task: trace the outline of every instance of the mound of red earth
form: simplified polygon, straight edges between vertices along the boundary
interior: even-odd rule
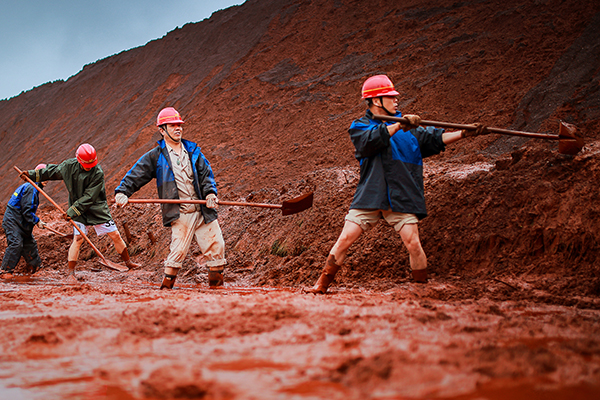
[[[427,1],[391,2],[258,0],[215,13],[210,19],[175,29],[163,38],[88,65],[71,79],[46,84],[0,103],[0,137],[6,150],[0,154],[1,207],[20,182],[12,167],[32,168],[40,162],[57,163],[73,156],[79,143],[91,142],[98,151],[110,196],[127,169],[159,139],[153,120],[164,106],[176,106],[186,121],[183,136],[199,143],[215,171],[220,199],[277,204],[305,193],[314,192],[314,207],[292,216],[282,216],[280,210],[221,206],[219,216],[227,247],[226,290],[208,292],[204,260],[194,244],[173,292],[157,292],[171,232],[162,226],[158,205],[131,205],[110,210],[141,269],[121,274],[103,269],[89,246],[82,249],[78,286],[63,285],[69,240],[35,229],[45,270],[1,283],[3,325],[0,389],[52,394],[66,390],[75,397],[83,394],[119,398],[225,398],[300,396],[336,398],[531,398],[535,396],[596,398],[600,384],[600,343],[597,338],[600,279],[598,267],[600,212],[595,188],[600,172],[598,133],[600,126],[600,3],[593,1],[477,2]],[[465,123],[482,122],[490,126],[556,134],[560,120],[576,125],[586,144],[577,155],[559,154],[556,141],[493,134],[452,144],[443,154],[425,160],[425,185],[429,216],[420,223],[420,234],[433,276],[429,285],[415,285],[410,278],[408,256],[398,236],[384,222],[362,236],[351,248],[329,297],[306,297],[299,289],[314,283],[341,229],[358,180],[358,166],[346,129],[365,112],[359,89],[368,75],[388,73],[400,93],[400,110],[431,120]],[[64,233],[70,228],[43,198],[39,216]],[[90,236],[107,258],[118,261],[109,239]],[[65,207],[66,197],[63,183],[53,182],[45,190]],[[153,182],[134,196],[157,197]],[[1,235],[0,252],[7,246]]]

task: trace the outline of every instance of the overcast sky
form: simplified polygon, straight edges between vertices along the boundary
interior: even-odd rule
[[[0,0],[0,100],[12,97],[45,83],[61,79],[66,80],[80,71],[85,65],[132,48],[145,45],[149,41],[163,37],[169,32],[190,22],[198,22],[208,18],[215,11],[242,4],[245,0],[171,0],[167,1],[145,0]]]

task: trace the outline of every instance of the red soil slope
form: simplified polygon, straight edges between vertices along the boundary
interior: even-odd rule
[[[129,167],[159,139],[153,122],[160,107],[175,106],[186,120],[184,136],[199,143],[214,169],[221,199],[277,203],[310,191],[316,195],[313,208],[286,218],[274,210],[221,206],[219,215],[227,246],[226,292],[205,292],[206,274],[201,254],[194,245],[174,292],[156,292],[171,233],[161,225],[158,206],[137,205],[111,211],[124,236],[127,228],[131,253],[145,267],[123,274],[99,270],[94,253],[88,247],[82,254],[80,286],[63,286],[68,241],[35,229],[46,270],[1,285],[6,323],[0,332],[6,385],[35,391],[72,389],[73,398],[81,397],[83,382],[104,384],[107,398],[235,398],[279,398],[292,395],[334,398],[534,398],[542,392],[542,398],[594,398],[599,394],[600,344],[597,337],[600,279],[598,267],[600,212],[596,184],[600,178],[600,29],[600,4],[596,1],[406,1],[400,2],[250,0],[199,23],[185,25],[161,39],[91,64],[71,79],[47,84],[0,103],[0,170],[2,207],[19,180],[11,167],[32,168],[41,161],[52,163],[71,157],[79,143],[91,142],[98,150],[110,195]],[[393,229],[382,223],[354,243],[333,287],[333,297],[305,297],[297,289],[313,283],[340,231],[358,179],[358,166],[346,131],[351,121],[364,113],[359,90],[367,76],[386,72],[397,85],[402,112],[417,113],[426,119],[556,133],[560,119],[576,125],[586,144],[578,156],[559,155],[556,142],[495,135],[460,141],[424,163],[429,216],[420,224],[420,233],[434,278],[427,287],[411,284],[407,253]],[[41,206],[41,217],[57,229],[68,229],[51,207]],[[57,368],[68,354],[76,364],[77,384]],[[61,203],[67,200],[62,182],[49,183],[46,191]],[[102,252],[115,261],[117,257],[107,239],[91,236]],[[35,374],[26,365],[41,353],[49,363]],[[156,191],[151,183],[135,197],[154,197]],[[161,348],[166,343],[170,349],[135,353],[133,349]],[[100,367],[85,364],[86,353]],[[0,234],[0,252],[6,247]]]

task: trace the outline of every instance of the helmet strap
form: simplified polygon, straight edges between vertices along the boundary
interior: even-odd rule
[[[162,124],[160,128],[164,130],[167,135],[173,142],[178,143],[180,142],[180,140],[176,140],[170,135],[168,131],[167,126],[165,123],[163,126]]]
[[[384,106],[383,100],[383,96],[380,96],[379,99],[380,99],[381,107],[388,115],[392,116],[396,115],[392,113]]]

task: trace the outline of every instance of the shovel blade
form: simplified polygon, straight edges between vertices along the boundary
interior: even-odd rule
[[[121,272],[125,272],[129,270],[129,268],[120,264],[111,261],[106,259],[100,259],[99,262],[102,265],[108,268]]]
[[[576,132],[577,130],[575,126],[561,121],[559,127],[559,153],[564,154],[572,155],[576,155],[583,148],[584,144],[583,139],[576,136]]]
[[[284,201],[282,204],[282,215],[289,215],[293,214],[298,213],[312,207],[313,201],[313,192],[306,194],[290,200]]]

